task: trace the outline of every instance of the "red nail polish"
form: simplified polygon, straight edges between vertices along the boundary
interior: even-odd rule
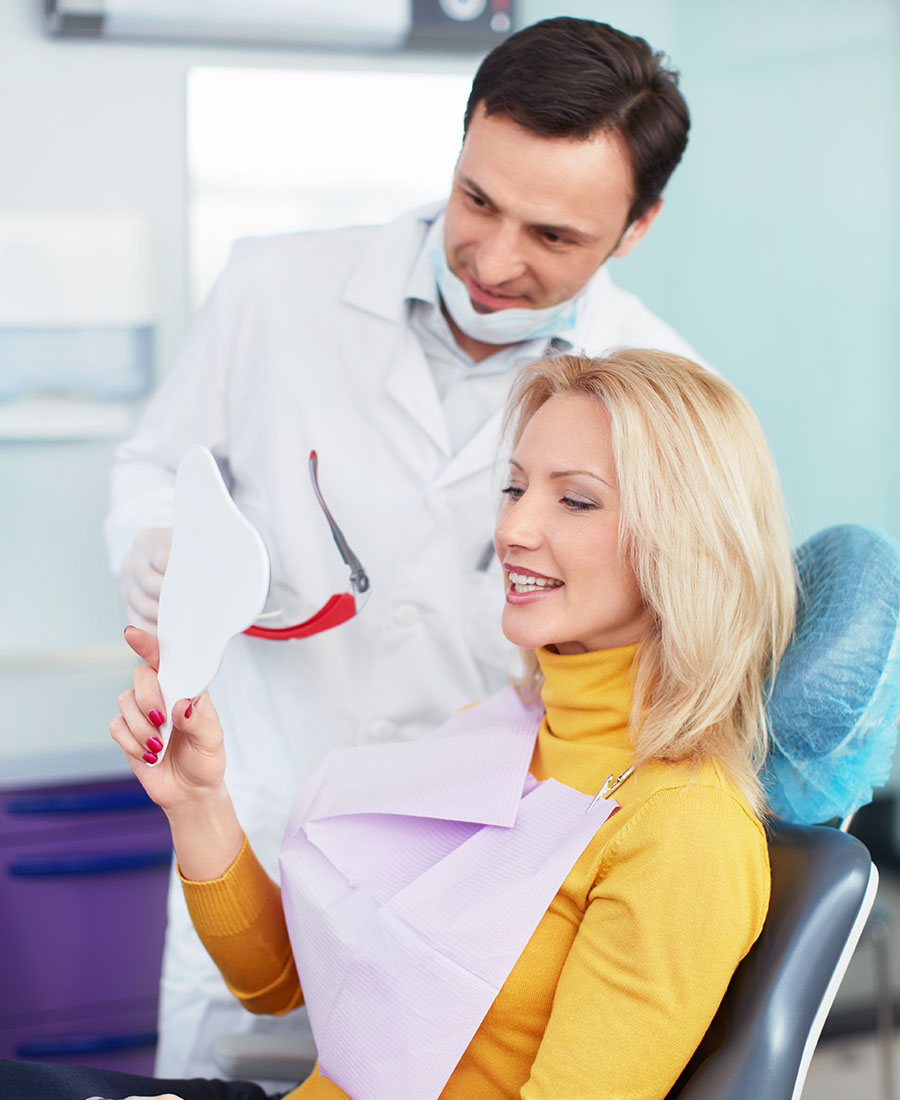
[[[153,709],[148,713],[148,717],[152,724],[158,728],[164,724],[165,719],[161,712],[156,709]]]
[[[148,751],[143,754],[143,760],[149,764],[156,764],[158,760],[158,757],[156,753],[150,752]]]
[[[189,703],[184,713],[184,717],[188,720],[191,716],[193,711],[193,703]]]
[[[163,749],[163,742],[156,736],[148,738],[147,744],[148,748],[152,753],[157,753]]]

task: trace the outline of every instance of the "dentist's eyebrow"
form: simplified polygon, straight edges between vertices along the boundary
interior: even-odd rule
[[[474,193],[481,199],[486,202],[491,206],[495,205],[490,197],[474,180],[467,176],[461,175],[458,178],[460,183],[468,190]]]

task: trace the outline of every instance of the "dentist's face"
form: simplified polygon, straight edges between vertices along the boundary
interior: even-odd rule
[[[627,554],[619,549],[619,494],[611,447],[608,414],[600,401],[587,395],[567,394],[550,398],[529,420],[510,463],[510,472],[495,532],[495,546],[506,576],[506,599],[502,620],[503,631],[511,642],[528,649],[552,645],[562,654],[600,650],[630,644],[647,636],[654,626],[651,612],[645,607]]]
[[[627,218],[633,199],[632,171],[624,144],[616,133],[599,132],[586,140],[542,137],[499,115],[487,116],[480,105],[471,121],[456,168],[446,214],[446,250],[449,267],[466,286],[474,308],[482,313],[507,308],[546,308],[572,298],[610,255],[625,255],[638,243],[655,217],[661,202],[628,227]]]

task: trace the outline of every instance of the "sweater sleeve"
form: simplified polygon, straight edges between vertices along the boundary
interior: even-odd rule
[[[683,789],[657,791],[620,831],[604,857],[581,924],[561,972],[550,1018],[528,1080],[521,1090],[522,1100],[575,1100],[601,1096],[606,1100],[657,1100],[665,1096],[704,1035],[736,967],[760,933],[768,905],[770,879],[765,838],[759,822],[724,788],[689,786]]]
[[[280,1015],[302,1004],[303,999],[283,912],[280,889],[261,866],[245,838],[241,851],[232,865],[220,879],[204,882],[191,881],[180,876],[190,916],[203,944],[220,971],[228,987],[250,1012]]]

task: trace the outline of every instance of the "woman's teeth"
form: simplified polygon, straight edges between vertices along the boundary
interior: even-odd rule
[[[561,586],[563,582],[554,579],[510,572],[509,574],[511,585],[517,593],[525,593]]]

